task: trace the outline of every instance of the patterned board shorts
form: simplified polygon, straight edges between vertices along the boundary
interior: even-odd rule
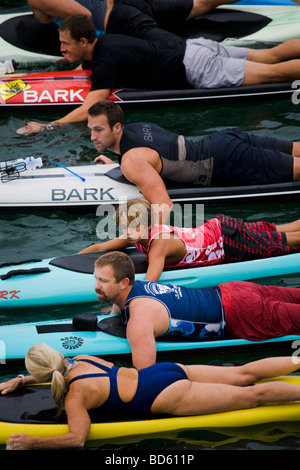
[[[264,222],[260,222],[248,223],[241,220],[234,219],[229,216],[221,215],[216,216],[220,221],[223,238],[225,257],[224,262],[233,262],[250,260],[278,256],[289,253],[290,249],[287,245],[286,233],[281,232],[277,232],[275,224]]]

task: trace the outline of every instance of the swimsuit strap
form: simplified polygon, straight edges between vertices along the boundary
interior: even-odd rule
[[[111,368],[102,364],[99,363],[90,359],[79,359],[76,361],[81,362],[86,362],[96,366],[97,367],[107,372],[110,372],[111,370]]]
[[[100,373],[86,374],[80,375],[71,379],[68,384],[70,387],[70,384],[77,380],[94,377],[109,377],[111,381],[115,378],[119,369],[118,367],[114,366],[111,368],[99,363],[92,360],[86,359],[79,359],[78,362],[86,362],[96,366],[97,367],[105,371],[104,373]]]

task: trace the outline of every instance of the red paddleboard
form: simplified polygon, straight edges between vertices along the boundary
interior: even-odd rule
[[[83,103],[91,87],[91,82],[88,78],[92,75],[92,70],[71,70],[24,74],[11,74],[0,77],[0,112],[9,108],[24,111],[24,107],[36,109],[51,109],[62,107],[71,107],[78,106]],[[185,105],[230,102],[241,99],[246,100],[289,99],[298,91],[289,83],[272,83],[263,85],[206,89],[163,90],[121,89],[112,90],[108,98],[126,106],[164,105],[168,104]]]
[[[92,74],[91,70],[75,70],[73,71],[60,71],[37,73],[7,75],[0,77],[0,105],[14,106],[27,105],[43,106],[46,105],[79,105],[83,103],[91,87],[91,82],[89,78]],[[119,100],[112,93],[108,99]]]

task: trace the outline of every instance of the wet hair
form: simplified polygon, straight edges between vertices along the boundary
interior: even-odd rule
[[[152,210],[150,202],[145,199],[141,198],[136,198],[119,205],[116,211],[116,222],[119,226],[121,217],[125,214],[127,218],[127,224],[133,224],[136,220],[136,225],[141,224],[146,227],[152,227],[153,217]]]
[[[35,379],[38,383],[47,382],[51,382],[51,392],[56,405],[58,409],[58,415],[61,413],[63,405],[66,381],[65,380],[64,374],[66,370],[66,365],[64,356],[60,353],[46,344],[44,343],[39,343],[30,348],[27,353],[25,360],[25,365],[27,370]]]
[[[105,254],[99,257],[95,262],[95,267],[111,266],[113,270],[115,279],[117,283],[122,281],[123,279],[128,278],[129,280],[129,284],[132,285],[135,279],[135,267],[133,262],[130,257],[126,254],[122,252],[117,251],[113,251]]]
[[[124,115],[121,107],[112,101],[105,100],[96,103],[91,106],[88,110],[88,115],[92,117],[96,117],[100,115],[105,115],[107,119],[109,125],[112,130],[116,123],[120,123],[123,128],[124,124]]]
[[[73,15],[66,18],[59,26],[59,31],[69,31],[72,39],[78,42],[83,38],[87,39],[89,43],[93,43],[96,38],[97,38],[96,29],[92,20],[85,15]]]

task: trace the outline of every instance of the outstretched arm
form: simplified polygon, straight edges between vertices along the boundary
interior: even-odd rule
[[[5,395],[12,392],[18,388],[19,386],[27,384],[27,385],[36,383],[36,382],[33,376],[29,375],[25,376],[19,376],[8,381],[4,382],[0,384],[0,394]]]
[[[90,431],[91,421],[83,399],[79,397],[73,396],[68,397],[68,394],[65,401],[65,408],[68,420],[69,432],[61,435],[48,437],[40,436],[33,436],[25,434],[12,434],[10,439],[6,443],[9,449],[14,450],[23,450],[43,448],[44,449],[52,449],[78,447],[83,447]]]
[[[87,120],[88,114],[88,109],[94,104],[99,101],[105,100],[109,95],[110,91],[109,89],[93,90],[88,94],[83,104],[69,113],[64,117],[54,121],[51,123],[53,126],[57,126],[61,125],[75,122],[79,122]],[[31,121],[21,128],[17,130],[17,133],[27,135],[38,132],[42,131],[46,128],[46,124],[39,123],[34,121]]]
[[[132,245],[131,244],[124,236],[122,236],[111,240],[110,240],[106,242],[99,243],[91,245],[84,249],[79,252],[80,253],[85,253],[98,251],[109,250],[107,251],[119,250],[123,249]]]

